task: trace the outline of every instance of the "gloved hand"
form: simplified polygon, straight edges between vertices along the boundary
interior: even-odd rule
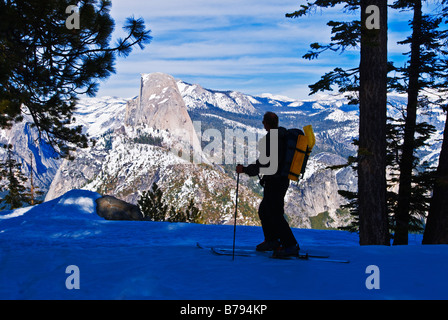
[[[239,173],[239,174],[244,172],[243,169],[244,171],[244,166],[240,164],[239,163],[236,167],[236,172]]]

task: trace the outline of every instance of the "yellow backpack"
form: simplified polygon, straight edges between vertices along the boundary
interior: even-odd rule
[[[286,151],[282,176],[287,174],[289,179],[297,182],[301,174],[303,178],[303,176],[309,156],[315,144],[315,136],[311,125],[306,125],[308,126],[303,127],[303,131],[299,129],[289,129],[287,132],[287,142]]]

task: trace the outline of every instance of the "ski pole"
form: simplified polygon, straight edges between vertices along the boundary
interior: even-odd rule
[[[235,244],[236,226],[237,214],[238,200],[238,196],[239,178],[239,173],[237,173],[237,182],[236,195],[235,208],[234,221],[234,225],[233,242],[232,260],[233,261],[234,261],[235,251]]]

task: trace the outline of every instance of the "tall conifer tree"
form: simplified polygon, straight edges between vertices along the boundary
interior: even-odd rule
[[[416,177],[415,170],[415,152],[419,145],[416,136],[418,127],[422,125],[417,123],[417,109],[423,105],[425,100],[421,95],[422,90],[430,88],[440,89],[440,79],[443,75],[444,70],[440,58],[444,45],[443,40],[446,36],[446,32],[439,29],[441,18],[436,15],[422,14],[422,0],[398,0],[393,4],[392,8],[403,10],[412,10],[413,16],[411,23],[412,35],[399,43],[410,45],[409,60],[405,67],[394,69],[402,74],[392,81],[391,87],[400,92],[406,92],[408,100],[405,115],[404,134],[399,163],[399,191],[397,201],[397,207],[395,211],[395,226],[394,245],[403,245],[408,243],[408,235],[411,218],[414,185]]]
[[[3,200],[3,209],[16,209],[22,207],[24,203],[29,203],[29,198],[25,184],[27,179],[21,171],[21,165],[17,163],[13,156],[13,146],[9,144],[3,146],[7,153],[7,157],[5,161],[0,164],[0,177],[8,182],[5,188],[4,188],[7,193]]]
[[[389,245],[389,238],[387,216],[386,191],[386,125],[387,103],[387,0],[361,0],[361,40],[359,101],[360,113],[358,163],[358,203],[360,230],[360,245]]]
[[[70,0],[0,0],[0,127],[9,127],[16,121],[21,120],[23,113],[27,112],[31,115],[40,135],[53,145],[60,155],[69,156],[69,152],[77,147],[87,147],[88,139],[82,132],[81,126],[73,127],[72,118],[78,95],[84,93],[92,97],[98,90],[99,80],[105,79],[115,72],[114,63],[117,55],[127,56],[135,45],[142,47],[151,40],[150,31],[145,29],[144,21],[140,19],[128,18],[124,27],[126,34],[124,38],[118,39],[115,45],[110,45],[111,37],[114,27],[114,22],[110,15],[111,1],[105,0],[90,0],[76,1],[79,5],[76,11],[66,10],[75,3]]]
[[[343,4],[345,10],[350,11],[361,10],[360,20],[345,22],[339,22],[331,21],[327,23],[332,29],[332,42],[328,45],[323,45],[316,43],[311,44],[311,51],[303,57],[313,59],[326,50],[342,51],[349,47],[361,46],[360,61],[360,66],[349,70],[337,68],[323,76],[320,81],[310,87],[314,93],[320,90],[331,90],[331,85],[339,85],[339,92],[355,91],[355,95],[351,102],[360,104],[360,122],[358,164],[358,206],[360,229],[360,244],[381,244],[385,245],[389,243],[386,203],[386,122],[387,86],[387,4],[386,0],[356,1],[326,0],[318,0],[301,6],[300,10],[287,15],[287,17],[300,17],[309,13],[314,8],[318,7],[325,8]],[[359,101],[356,97],[356,90],[359,94]]]

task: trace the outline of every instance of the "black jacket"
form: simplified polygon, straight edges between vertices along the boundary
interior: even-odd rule
[[[286,148],[286,134],[287,130],[283,127],[278,127],[278,166],[275,175],[265,175],[264,178],[268,179],[278,177],[280,177],[281,169],[283,166],[285,156]],[[250,176],[257,176],[260,172],[260,168],[265,167],[269,167],[270,163],[263,165],[258,160],[253,164],[251,164],[246,167],[242,171]],[[267,157],[270,157],[270,138],[271,136],[269,131],[266,136],[266,153]]]

